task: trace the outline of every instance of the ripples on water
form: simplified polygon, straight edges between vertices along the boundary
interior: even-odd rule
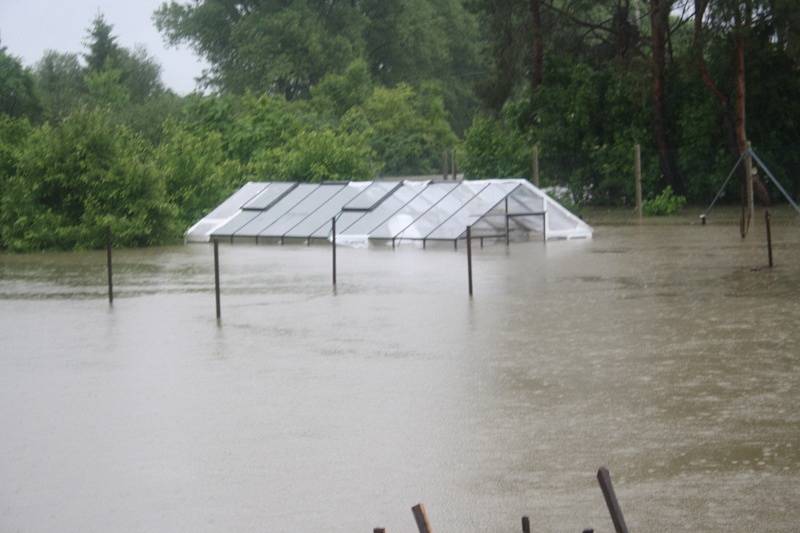
[[[47,531],[368,531],[379,524],[398,531],[414,529],[409,506],[424,500],[435,527],[442,530],[517,531],[520,515],[530,514],[538,530],[578,531],[583,527],[612,530],[593,474],[601,463],[610,466],[629,525],[633,531],[792,531],[800,521],[800,330],[800,224],[788,217],[775,225],[775,269],[752,271],[766,262],[760,226],[743,242],[735,225],[597,226],[594,241],[475,246],[475,299],[467,299],[465,254],[447,249],[339,250],[339,289],[331,292],[329,249],[323,246],[222,246],[223,321],[219,327],[214,318],[211,251],[204,245],[115,252],[115,306],[106,306],[104,252],[0,256],[0,530]]]

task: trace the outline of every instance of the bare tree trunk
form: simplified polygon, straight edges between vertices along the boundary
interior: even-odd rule
[[[650,0],[650,14],[652,41],[652,54],[653,84],[652,89],[654,112],[653,122],[655,139],[659,156],[660,169],[666,183],[679,193],[683,193],[683,184],[677,172],[673,154],[667,137],[665,91],[665,56],[666,30],[671,2],[667,0]]]
[[[530,9],[532,29],[531,83],[531,88],[533,92],[542,84],[543,78],[543,42],[541,16],[541,4],[540,0],[530,0]]]
[[[741,33],[741,26],[736,37],[736,78],[735,123],[737,146],[741,155],[747,148],[746,119],[746,93],[744,39]],[[751,209],[752,203],[751,165],[748,159],[743,166],[742,195],[742,208],[740,228],[742,238],[746,237],[753,214]]]
[[[730,98],[721,91],[709,72],[704,56],[703,29],[703,19],[710,0],[695,0],[694,30],[693,45],[696,64],[702,80],[707,89],[719,102],[721,109],[721,115],[724,125],[728,144],[732,154],[738,159],[741,152],[736,137],[735,120],[730,109]]]

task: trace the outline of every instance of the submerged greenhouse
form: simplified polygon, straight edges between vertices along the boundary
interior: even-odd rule
[[[196,242],[223,240],[234,242],[277,243],[330,239],[335,218],[336,244],[363,246],[373,243],[401,244],[407,242],[421,243],[451,241],[455,244],[466,237],[469,226],[472,238],[522,240],[539,233],[544,240],[557,239],[591,238],[593,229],[526,179],[491,179],[463,181],[369,181],[306,183],[284,182],[249,182],[189,229],[186,234],[187,241]]]

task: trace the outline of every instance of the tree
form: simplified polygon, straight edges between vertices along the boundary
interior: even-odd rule
[[[240,164],[225,157],[222,135],[217,132],[187,126],[171,119],[166,122],[162,141],[155,151],[155,163],[165,183],[167,200],[178,209],[178,223],[183,229],[207,213],[244,182],[243,171]]]
[[[675,149],[669,138],[668,131],[667,105],[665,96],[666,72],[666,51],[667,37],[669,30],[670,14],[673,4],[672,0],[650,0],[651,57],[652,77],[653,121],[654,136],[658,152],[661,172],[667,185],[681,195],[686,191],[675,162]]]
[[[158,178],[149,148],[142,140],[123,126],[116,125],[107,112],[86,110],[72,114],[56,126],[44,125],[33,132],[20,152],[15,175],[10,177],[0,210],[0,238],[7,247],[15,251],[55,248],[65,249],[103,246],[107,229],[112,228],[116,244],[127,246],[140,246],[160,243],[177,232],[172,224],[174,209],[166,200],[163,181]]]
[[[116,42],[116,37],[112,35],[113,26],[108,23],[102,13],[98,13],[93,20],[87,31],[87,35],[84,44],[89,50],[82,55],[85,61],[89,72],[95,72],[103,70],[108,66],[109,62],[116,60],[120,52],[120,48]]]
[[[257,152],[250,163],[250,171],[256,179],[268,180],[317,182],[337,180],[363,180],[372,179],[380,168],[377,158],[367,142],[366,136],[361,132],[351,132],[325,127],[301,131],[282,145]]]
[[[174,1],[162,5],[154,15],[156,26],[172,44],[187,42],[209,61],[211,68],[205,74],[205,82],[210,86],[239,94],[248,90],[284,96],[289,100],[308,96],[310,89],[328,73],[341,71],[362,53],[364,17],[353,2],[293,0],[288,2],[266,0],[261,2],[239,3],[226,0],[205,0],[194,3],[180,4]]]
[[[33,72],[38,95],[42,102],[45,119],[49,120],[58,121],[77,109],[86,96],[87,90],[83,69],[76,54],[58,52],[50,50],[46,52],[42,58],[36,65]]]
[[[394,88],[377,87],[361,107],[354,109],[353,113],[363,114],[370,128],[369,142],[381,160],[385,162],[384,172],[390,175],[424,174],[437,172],[441,165],[441,155],[443,150],[453,147],[457,139],[449,125],[441,94],[432,86],[426,86],[418,91],[409,85],[401,84]]]
[[[23,67],[18,59],[8,54],[5,47],[0,46],[0,113],[13,117],[27,116],[34,119],[38,118],[41,111],[40,103],[35,93],[33,77],[29,71]]]

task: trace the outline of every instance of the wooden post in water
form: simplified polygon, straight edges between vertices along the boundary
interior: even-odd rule
[[[112,267],[112,232],[109,226],[107,233],[106,251],[107,253],[107,271],[108,291],[108,295],[109,305],[113,305],[113,283],[112,276],[113,278]]]
[[[442,174],[443,180],[447,180],[448,176],[448,151],[444,149],[442,156]]]
[[[536,187],[540,187],[539,161],[539,143],[535,143],[532,150],[532,177],[533,183]]]
[[[337,267],[336,262],[336,218],[335,215],[332,219],[332,279],[333,287],[336,288],[336,271]]]
[[[386,533],[386,529],[384,528],[374,528],[373,531],[373,533]]]
[[[452,178],[453,180],[457,180],[457,172],[456,153],[454,148],[451,152],[451,170]]]
[[[471,227],[468,225],[466,230],[467,248],[468,276],[468,282],[469,292],[470,298],[473,294],[472,269],[472,257],[471,234]]]
[[[641,218],[643,214],[642,201],[642,197],[641,154],[641,146],[637,143],[635,146],[635,191],[636,213],[639,218]]]
[[[606,467],[602,467],[598,470],[597,477],[616,531],[616,533],[629,533],[626,524],[612,484],[609,471]]]
[[[525,533],[531,533],[529,517],[527,516],[523,516],[522,519],[522,532]]]
[[[754,211],[754,205],[753,186],[751,146],[748,140],[743,154],[745,178],[744,186],[745,188],[745,197],[743,200],[740,224],[740,233],[742,238],[746,238]]]
[[[414,516],[419,532],[420,533],[432,533],[432,532],[424,505],[421,503],[412,507],[412,512]]]
[[[220,285],[218,241],[215,238],[213,241],[214,269],[215,287],[216,316],[218,320],[221,318]]]
[[[767,240],[768,256],[768,263],[770,268],[774,267],[773,266],[773,261],[772,246],[771,233],[770,214],[768,210],[765,210],[765,220]]]

